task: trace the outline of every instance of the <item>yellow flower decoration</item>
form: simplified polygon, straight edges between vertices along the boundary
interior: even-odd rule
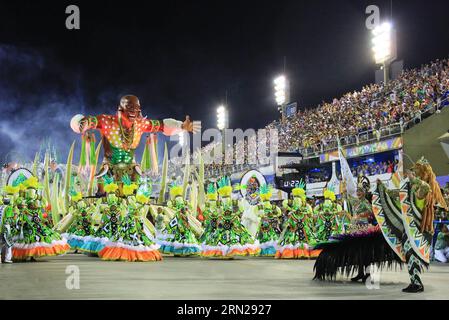
[[[272,196],[272,192],[271,192],[264,194],[260,194],[260,199],[263,201],[270,201],[270,200]]]
[[[218,194],[216,193],[209,193],[211,194],[206,194],[208,200],[212,201],[217,200],[218,196]]]
[[[148,203],[149,199],[149,198],[142,194],[138,194],[136,197],[136,199],[139,203],[144,204]]]
[[[105,192],[108,193],[115,193],[117,191],[118,187],[118,185],[114,183],[111,183],[107,185],[104,188]]]
[[[20,185],[15,187],[8,185],[4,187],[5,192],[8,194],[12,195],[18,193],[20,190]]]
[[[129,185],[124,185],[123,188],[123,194],[127,196],[131,195],[135,192],[134,191],[138,189],[138,186],[135,184],[131,184]]]
[[[292,191],[293,196],[298,197],[302,197],[306,195],[306,191],[302,188],[294,188]]]

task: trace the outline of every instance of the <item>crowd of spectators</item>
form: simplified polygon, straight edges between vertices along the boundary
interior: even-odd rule
[[[397,79],[393,80],[386,85],[382,84],[373,84],[366,86],[359,92],[348,93],[339,99],[335,99],[329,103],[324,102],[315,108],[310,108],[299,112],[294,116],[284,121],[280,120],[272,123],[267,128],[274,128],[278,130],[280,150],[287,151],[296,151],[314,146],[326,145],[337,137],[346,137],[355,136],[363,132],[372,131],[394,124],[406,125],[410,121],[419,118],[422,112],[434,105],[439,105],[442,96],[449,90],[449,59],[435,61],[418,69],[404,71]]]
[[[389,160],[388,161],[372,162],[367,162],[360,164],[354,163],[351,167],[352,173],[355,178],[362,175],[371,176],[392,173],[396,172],[398,169],[398,160],[393,161]],[[318,170],[313,170],[307,173],[305,176],[306,183],[313,183],[326,182],[331,179],[332,170],[325,168]],[[339,174],[338,179],[340,180],[343,178]]]
[[[389,160],[390,161],[382,161],[377,163],[375,162],[365,163],[361,165],[356,166],[352,168],[352,173],[354,177],[357,177],[361,175],[370,176],[396,172],[398,169],[398,162],[396,159],[394,162]]]
[[[386,84],[371,84],[363,87],[361,91],[348,93],[339,99],[335,99],[331,102],[323,102],[318,107],[308,108],[287,119],[274,121],[265,127],[267,133],[272,129],[277,130],[278,140],[278,151],[283,152],[302,152],[306,149],[321,151],[331,145],[336,145],[336,137],[340,138],[343,144],[359,143],[359,137],[368,132],[377,138],[381,138],[381,132],[389,127],[399,128],[399,133],[414,122],[422,121],[422,115],[428,112],[438,112],[442,105],[442,100],[449,93],[449,59],[435,61],[418,69],[406,70],[397,78]],[[209,163],[206,167],[206,173],[210,175],[221,174],[228,174],[237,168],[248,169],[255,165],[260,165],[257,160],[270,141],[270,136],[263,141],[254,136],[257,142],[245,140],[239,142],[233,146],[235,152],[228,152],[225,158],[227,164],[215,163]],[[355,169],[355,176],[362,172],[369,175],[378,172],[387,173],[396,169],[386,162],[373,165],[366,165]],[[211,143],[202,149],[203,154],[210,154],[211,150],[217,146],[221,147],[221,143]],[[261,148],[264,142],[265,146]]]

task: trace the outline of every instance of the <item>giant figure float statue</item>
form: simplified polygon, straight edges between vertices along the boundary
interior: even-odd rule
[[[104,152],[104,158],[102,166],[96,178],[106,175],[113,177],[115,181],[121,181],[123,176],[128,175],[134,181],[141,172],[139,165],[135,161],[135,150],[139,144],[143,133],[156,132],[161,132],[168,136],[174,135],[179,133],[183,130],[190,132],[194,132],[198,130],[197,124],[190,121],[189,117],[183,122],[172,119],[156,120],[152,120],[142,116],[140,103],[138,98],[132,95],[128,95],[121,98],[120,103],[118,107],[117,114],[111,115],[84,116],[79,114],[73,117],[71,121],[71,128],[77,133],[83,134],[89,130],[99,130],[102,137],[102,144]]]

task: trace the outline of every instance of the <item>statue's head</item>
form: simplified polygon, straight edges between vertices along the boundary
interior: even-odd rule
[[[136,96],[132,95],[127,95],[123,97],[122,97],[120,101],[120,105],[118,107],[118,112],[120,112],[122,117],[123,117],[132,122],[133,122],[142,117],[140,104],[139,100]]]
[[[416,162],[411,171],[418,177],[424,181],[428,183],[429,183],[434,179],[435,175],[432,168],[427,160],[423,157],[418,161]]]

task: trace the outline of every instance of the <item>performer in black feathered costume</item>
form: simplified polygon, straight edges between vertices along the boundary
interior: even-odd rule
[[[370,276],[368,269],[370,265],[375,265],[380,268],[385,266],[390,267],[396,264],[400,265],[402,262],[386,242],[373,214],[371,202],[372,195],[369,191],[371,185],[367,177],[360,177],[357,186],[357,198],[348,196],[348,202],[352,216],[351,224],[346,233],[332,237],[329,241],[317,245],[316,248],[322,250],[314,266],[315,275],[314,279],[319,280],[335,280],[337,273],[339,272],[349,277],[355,273],[358,275],[350,280],[355,282],[360,281],[365,282]]]

